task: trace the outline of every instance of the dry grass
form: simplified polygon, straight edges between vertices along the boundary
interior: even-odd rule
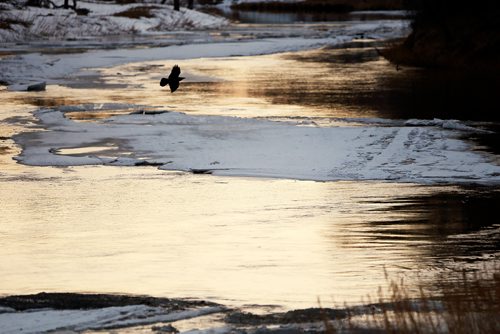
[[[115,13],[114,16],[121,17],[125,17],[134,19],[145,18],[152,18],[156,16],[151,12],[161,10],[161,8],[152,6],[137,6],[139,7],[134,7],[118,13]]]
[[[12,25],[21,25],[25,27],[29,27],[30,25],[30,23],[26,21],[16,19],[12,18],[4,17],[0,19],[0,29],[12,29]]]
[[[496,263],[492,269],[485,268],[474,272],[464,272],[456,277],[443,276],[430,286],[420,286],[417,293],[418,297],[414,298],[415,292],[405,285],[403,280],[388,280],[388,285],[384,292],[381,287],[378,292],[378,302],[369,304],[370,313],[364,315],[361,321],[358,316],[350,316],[342,323],[331,323],[325,321],[326,333],[334,333],[338,332],[337,328],[343,328],[342,332],[355,333],[362,328],[368,332],[397,333],[422,333],[439,334],[443,333],[462,334],[485,334],[500,333],[500,264]]]

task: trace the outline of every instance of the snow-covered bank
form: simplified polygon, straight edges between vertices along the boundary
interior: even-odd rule
[[[90,330],[120,329],[130,333],[149,331],[170,333],[199,334],[220,333],[262,334],[281,333],[285,331],[289,333],[323,333],[325,329],[325,318],[337,326],[341,326],[341,322],[351,316],[359,316],[381,312],[382,309],[391,309],[395,307],[390,303],[362,305],[357,305],[344,308],[312,308],[296,309],[283,312],[274,312],[274,307],[254,305],[247,310],[227,307],[205,301],[173,300],[148,296],[109,295],[103,294],[52,293],[41,293],[34,295],[20,295],[0,298],[0,305],[5,304],[15,307],[0,306],[0,333],[41,333],[57,331],[80,332]],[[444,311],[440,302],[426,303],[426,310]],[[423,310],[420,301],[414,300],[409,306],[417,312]],[[145,304],[133,303],[141,299],[145,300]],[[108,303],[115,306],[102,306]],[[198,304],[198,306],[193,305],[185,307],[189,304]],[[34,308],[27,308],[30,304]],[[259,308],[260,312],[254,313]]]
[[[0,21],[4,21],[9,24],[0,26],[0,42],[7,42],[46,39],[50,40],[73,39],[86,39],[94,37],[127,35],[154,34],[179,29],[187,30],[194,29],[215,29],[229,24],[226,19],[210,15],[182,7],[180,11],[174,11],[172,5],[164,5],[157,3],[138,3],[119,5],[119,4],[78,1],[78,8],[84,8],[91,11],[86,15],[78,15],[72,10],[39,8],[30,6],[19,9],[13,6],[4,5],[4,10],[0,11]]]
[[[82,53],[62,54],[48,54],[32,53],[7,57],[0,59],[0,79],[10,84],[9,89],[14,90],[25,90],[29,84],[40,82],[51,84],[65,83],[74,79],[69,77],[79,70],[113,66],[132,62],[171,59],[177,60],[208,57],[243,56],[266,54],[307,49],[327,45],[339,45],[351,41],[360,36],[367,38],[380,39],[398,37],[405,33],[406,22],[386,20],[372,22],[357,22],[332,26],[329,30],[310,37],[256,38],[241,40],[230,38],[221,42],[206,42],[200,41],[190,44],[148,48],[97,50]]]
[[[492,162],[494,157],[472,151],[470,144],[460,138],[460,131],[426,126],[360,126],[321,127],[301,126],[286,122],[214,116],[191,116],[180,113],[167,111],[161,114],[135,114],[115,116],[98,123],[76,122],[65,117],[64,113],[73,109],[63,108],[64,112],[56,109],[44,109],[36,113],[46,131],[18,135],[15,140],[23,146],[23,152],[17,159],[27,165],[58,166],[96,164],[133,166],[146,164],[157,165],[162,169],[212,173],[222,175],[286,178],[323,181],[346,180],[385,180],[422,183],[500,183],[500,167]],[[82,147],[87,149],[79,150],[70,150]],[[96,108],[107,108],[99,104]]]

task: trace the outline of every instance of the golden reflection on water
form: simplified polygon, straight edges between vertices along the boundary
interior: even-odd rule
[[[283,180],[229,178],[163,172],[148,168],[80,167],[63,169],[45,168],[35,173],[36,182],[22,178],[3,182],[0,190],[2,223],[0,227],[0,271],[2,275],[1,293],[26,293],[42,291],[78,291],[121,292],[167,296],[207,298],[235,304],[280,304],[286,307],[314,307],[319,296],[327,306],[332,300],[358,302],[384,282],[383,265],[389,263],[388,270],[399,270],[397,266],[414,268],[419,262],[425,261],[425,255],[408,240],[404,244],[380,247],[361,236],[354,236],[350,225],[374,219],[371,208],[384,209],[385,204],[364,204],[358,198],[362,195],[388,201],[394,195],[394,184],[344,182],[326,183]],[[409,185],[398,185],[397,195],[427,194],[430,189]],[[379,212],[376,216],[383,219],[390,213]]]
[[[44,107],[63,105],[74,105],[84,103],[130,103],[149,106],[154,106],[176,111],[198,114],[209,114],[248,117],[282,117],[286,116],[299,117],[376,117],[376,110],[365,106],[361,108],[351,101],[346,100],[352,93],[353,89],[365,89],[370,90],[376,87],[376,79],[380,72],[391,67],[386,61],[378,59],[360,64],[333,66],[317,61],[303,61],[306,56],[313,57],[318,53],[326,52],[331,59],[339,56],[333,51],[310,51],[304,53],[301,59],[296,53],[245,57],[192,59],[179,61],[174,60],[133,63],[102,69],[91,69],[92,75],[84,75],[72,76],[72,81],[68,87],[49,85],[46,92],[38,93],[6,93],[6,97],[18,102]],[[160,77],[168,76],[172,66],[178,62],[186,79],[182,82],[180,88],[173,94],[167,89],[159,86]],[[95,76],[96,70],[101,76]]]

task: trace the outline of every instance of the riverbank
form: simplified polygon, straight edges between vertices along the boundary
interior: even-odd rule
[[[23,42],[44,40],[48,41],[61,40],[84,40],[107,37],[122,38],[128,36],[156,35],[177,30],[187,31],[192,30],[217,29],[226,26],[229,22],[225,19],[182,7],[179,11],[175,11],[171,5],[167,5],[152,3],[137,3],[123,4],[107,2],[96,2],[78,1],[78,8],[89,10],[84,16],[70,9],[54,9],[16,5],[15,1],[0,4],[0,43],[23,41]]]
[[[0,333],[33,333],[57,331],[88,332],[116,329],[129,333],[142,333],[150,331],[158,333],[199,333],[280,334],[284,333],[291,334],[308,333],[313,334],[342,332],[347,334],[400,332],[453,333],[469,333],[486,334],[497,332],[500,327],[500,320],[497,316],[500,309],[498,292],[500,284],[498,263],[494,262],[492,266],[479,268],[472,272],[455,275],[460,288],[450,283],[450,278],[442,276],[440,281],[433,282],[434,287],[420,285],[418,297],[402,281],[388,281],[373,300],[361,305],[346,305],[334,308],[322,308],[318,299],[318,306],[313,308],[278,311],[276,307],[254,305],[241,308],[229,307],[207,301],[110,294],[45,293],[0,297]]]
[[[451,68],[467,72],[488,74],[500,72],[500,61],[497,53],[500,48],[500,25],[498,18],[500,11],[500,4],[495,1],[483,0],[473,4],[449,1],[423,1],[413,21],[411,34],[400,43],[394,45],[383,52],[388,59],[399,65],[416,66],[430,68]]]

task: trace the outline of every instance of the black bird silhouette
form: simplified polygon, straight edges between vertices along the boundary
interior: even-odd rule
[[[171,93],[172,93],[178,89],[180,81],[181,81],[186,78],[182,77],[179,77],[179,76],[181,72],[180,68],[178,65],[174,65],[168,78],[162,78],[160,82],[160,86],[165,86],[168,84],[170,87]]]

